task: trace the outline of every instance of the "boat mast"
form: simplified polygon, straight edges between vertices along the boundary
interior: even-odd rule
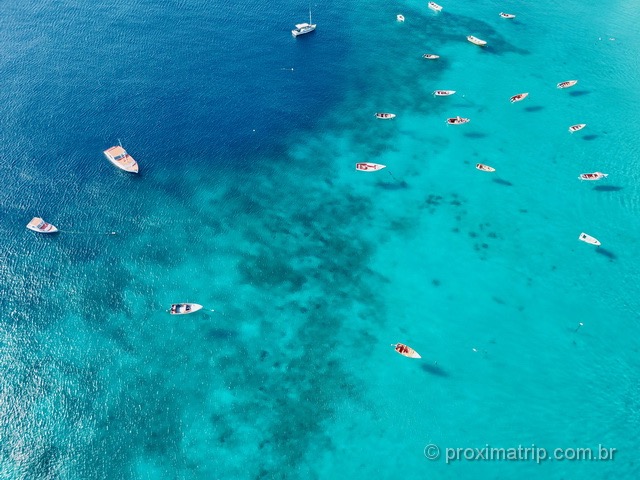
[[[309,7],[310,20],[309,24],[311,25],[312,24],[311,15],[311,10]]]

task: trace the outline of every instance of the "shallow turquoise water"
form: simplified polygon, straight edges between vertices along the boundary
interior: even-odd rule
[[[636,478],[640,397],[638,393],[638,261],[637,112],[636,10],[627,5],[454,3],[435,15],[422,3],[312,6],[319,31],[294,41],[287,32],[306,16],[306,5],[210,5],[206,2],[110,3],[97,8],[80,1],[65,5],[5,6],[1,30],[3,181],[1,337],[0,471],[2,478],[391,478],[401,474],[435,478]],[[422,450],[432,442],[444,448],[537,446],[547,448],[614,447],[618,454],[612,462],[499,462],[426,460]],[[142,166],[136,178],[114,170],[100,152],[120,139]],[[39,214],[63,230],[55,237],[35,237],[22,226]],[[175,319],[165,312],[171,303],[181,301],[201,302],[208,311]],[[388,345],[404,341],[423,355],[421,362],[404,359]],[[387,170],[368,174],[353,170],[363,160],[387,164]],[[579,182],[578,174],[598,170],[611,174],[602,182]],[[576,240],[582,230],[602,240],[599,250]],[[454,114],[472,118],[468,125],[449,127],[443,121]],[[490,42],[483,50],[464,40],[471,33]],[[451,98],[432,98],[431,91],[443,88],[458,90]],[[395,111],[394,121],[375,121],[375,111]],[[556,90],[556,82],[578,78],[573,89]],[[496,167],[495,175],[476,171],[477,161]],[[530,97],[510,105],[509,96],[528,90]],[[567,126],[587,122],[584,131],[570,135]],[[514,22],[497,17],[500,10],[518,14]],[[421,59],[426,52],[442,55],[436,63]]]

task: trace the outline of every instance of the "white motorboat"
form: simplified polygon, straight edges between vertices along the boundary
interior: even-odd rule
[[[594,237],[587,234],[583,232],[583,233],[580,234],[579,239],[580,240],[586,243],[592,244],[593,245],[600,246],[601,242]]]
[[[471,35],[469,35],[468,37],[467,35],[467,40],[472,43],[478,46],[486,46],[487,44],[487,42],[476,37]]]
[[[357,163],[356,166],[356,170],[359,171],[365,171],[370,172],[380,170],[387,167],[385,165],[373,163],[367,163],[363,162],[361,163]]]
[[[523,100],[529,95],[528,91],[527,93],[523,93],[515,95],[509,98],[511,103],[515,103]]]
[[[311,10],[309,10],[309,23],[296,24],[295,27],[291,32],[294,37],[295,37],[315,31],[317,25],[312,23],[311,14]]]
[[[405,21],[405,17],[403,15],[399,14],[397,16],[397,21],[399,22],[403,22]]]
[[[381,119],[392,119],[396,117],[396,115],[392,113],[376,113],[375,116],[376,118]]]
[[[107,159],[113,164],[119,168],[127,172],[134,173],[138,173],[139,169],[137,162],[134,160],[121,145],[111,147],[103,152]]]
[[[199,311],[204,307],[202,305],[194,303],[180,303],[178,304],[172,304],[171,308],[169,313],[173,315],[179,315],[190,314]]]
[[[586,127],[587,124],[576,124],[569,127],[568,130],[571,133],[581,130]]]
[[[470,120],[471,119],[458,116],[456,117],[448,118],[446,121],[447,124],[453,125],[457,125],[464,124],[470,122]]]
[[[439,12],[441,11],[443,7],[434,2],[429,2],[428,5],[429,8],[437,12]]]
[[[423,54],[422,57],[426,59],[431,60],[439,59],[440,57],[439,55],[433,54]]]
[[[495,172],[495,168],[492,167],[481,163],[477,163],[479,164],[476,164],[476,169],[487,172]]]
[[[456,93],[456,91],[452,90],[435,90],[433,93],[434,96],[448,96],[452,95]]]
[[[498,15],[500,15],[500,17],[507,19],[513,19],[517,16],[516,15],[502,12]]]
[[[55,233],[59,230],[53,225],[46,222],[40,217],[35,217],[26,225],[27,229],[40,233]]]
[[[562,89],[571,87],[577,84],[578,82],[578,80],[570,80],[568,81],[564,81],[557,84],[557,88]]]
[[[607,174],[600,172],[595,172],[591,173],[586,173],[580,174],[578,178],[581,180],[594,181],[600,180],[600,179],[608,177],[608,174]]]

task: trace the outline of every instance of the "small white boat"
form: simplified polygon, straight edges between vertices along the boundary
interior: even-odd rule
[[[601,242],[594,237],[591,236],[583,232],[583,233],[580,234],[579,239],[580,240],[587,243],[598,246],[602,245],[601,244]]]
[[[515,103],[523,100],[529,95],[528,91],[527,93],[523,93],[515,95],[509,98],[511,103]]]
[[[137,162],[133,159],[121,145],[117,145],[119,146],[114,146],[108,149],[103,152],[107,159],[113,164],[119,168],[127,172],[134,173],[138,173],[139,169]]]
[[[399,14],[397,16],[397,21],[399,22],[403,22],[405,21],[405,17],[403,15]]]
[[[470,120],[471,119],[458,116],[456,117],[448,118],[446,121],[447,124],[452,125],[457,125],[464,124],[470,122]]]
[[[495,168],[492,167],[481,163],[477,163],[479,164],[476,164],[476,169],[487,172],[495,172]]]
[[[439,12],[441,11],[443,7],[434,2],[429,2],[428,5],[429,8],[437,12]]]
[[[557,84],[557,88],[562,89],[571,87],[577,84],[578,82],[578,80],[570,80],[568,81],[564,81]]]
[[[432,60],[439,59],[440,57],[439,55],[433,54],[423,54],[422,57],[426,59]]]
[[[487,42],[476,37],[471,35],[469,35],[468,37],[467,35],[467,40],[472,43],[478,46],[486,46],[487,44]]]
[[[396,117],[396,114],[390,113],[376,113],[375,116],[376,118],[381,119],[392,119]]]
[[[410,358],[416,358],[418,359],[422,357],[415,351],[415,350],[408,346],[401,343],[396,343],[398,344],[394,344],[390,345],[393,346],[395,350],[395,351],[404,356]]]
[[[434,96],[448,96],[452,95],[456,93],[456,91],[452,90],[435,90],[433,93]]]
[[[587,124],[576,124],[569,127],[568,130],[571,133],[581,130],[586,127]]]
[[[507,19],[513,19],[517,16],[516,15],[502,12],[498,15],[500,15],[500,17]]]
[[[181,315],[190,314],[201,310],[204,306],[194,303],[181,303],[177,304],[172,304],[171,308],[169,313],[173,315]]]
[[[380,170],[387,167],[385,165],[373,163],[357,163],[356,166],[356,170],[359,171],[365,171],[370,172]]]
[[[316,28],[317,24],[312,24],[311,15],[311,10],[309,10],[309,23],[296,24],[294,29],[291,32],[294,37],[313,32]]]
[[[584,173],[578,176],[579,180],[595,181],[608,177],[608,174],[607,174],[600,172],[595,172],[591,173]]]
[[[35,217],[25,226],[30,230],[41,233],[55,233],[59,230],[53,225],[46,222],[40,217]]]

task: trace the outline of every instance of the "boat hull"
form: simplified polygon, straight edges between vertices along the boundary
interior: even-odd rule
[[[578,177],[580,180],[591,181],[596,181],[606,177],[609,175],[599,172],[595,172],[591,173],[586,173],[582,174]]]
[[[172,304],[171,308],[169,313],[173,315],[181,315],[190,314],[201,310],[204,306],[194,303],[184,303],[180,304]]]
[[[57,227],[44,221],[41,217],[34,217],[26,226],[26,228],[32,231],[39,233],[48,234],[57,233],[58,231]]]
[[[581,130],[586,127],[586,124],[577,124],[569,127],[568,130],[571,133],[573,133]]]
[[[483,47],[487,45],[487,42],[476,37],[469,35],[471,36],[467,36],[467,40],[471,43],[475,45]]]
[[[440,12],[441,11],[443,7],[439,5],[434,2],[429,2],[428,7],[432,10],[436,12]]]
[[[529,95],[528,91],[527,93],[523,93],[515,95],[509,98],[511,103],[515,103],[523,100]]]
[[[498,15],[500,15],[500,17],[507,19],[513,19],[517,16],[513,14],[510,14],[502,12]]]
[[[426,59],[431,60],[439,59],[440,57],[439,55],[431,54],[423,54],[423,56],[422,57]]]
[[[583,232],[579,235],[579,240],[583,241],[583,242],[597,246],[601,246],[601,242],[594,237],[591,236]]]
[[[435,96],[448,96],[452,95],[456,93],[456,91],[450,90],[437,90],[433,92],[434,97]]]
[[[448,118],[446,121],[447,124],[452,125],[459,125],[469,123],[470,121],[471,120],[467,118],[458,117],[454,118]]]
[[[396,117],[396,115],[392,113],[376,113],[375,116],[376,118],[386,120],[392,119]]]
[[[129,173],[139,173],[139,168],[137,162],[127,153],[125,149],[120,146],[115,146],[108,149],[103,152],[106,158],[114,165],[120,169]]]
[[[316,29],[317,24],[312,24],[308,23],[310,24],[302,24],[296,25],[296,28],[291,31],[293,37],[294,36],[295,37],[311,33],[315,31]]]
[[[571,81],[566,81],[558,83],[557,86],[558,89],[563,89],[571,87],[577,84],[579,82],[576,80],[569,80]]]
[[[418,359],[422,357],[415,351],[415,350],[408,346],[400,343],[399,343],[391,345],[394,347],[395,351],[404,356],[410,358],[414,358]]]
[[[490,166],[479,163],[477,164],[476,165],[476,169],[487,172],[495,172],[495,168],[494,168]]]
[[[380,170],[386,168],[386,165],[379,164],[373,163],[357,163],[356,166],[356,170],[359,171],[365,171],[370,172]]]

